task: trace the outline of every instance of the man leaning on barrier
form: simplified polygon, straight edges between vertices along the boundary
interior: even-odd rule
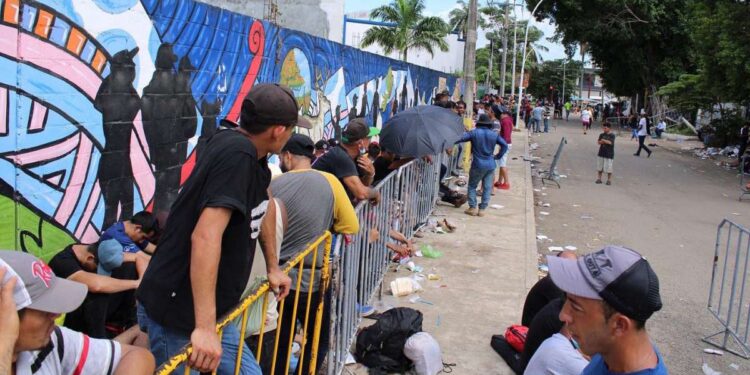
[[[287,295],[291,279],[280,270],[275,252],[275,232],[272,228],[259,236],[261,220],[265,214],[275,218],[275,208],[268,189],[271,177],[266,157],[270,153],[279,153],[291,135],[295,125],[310,128],[310,123],[298,117],[298,107],[291,89],[275,84],[258,84],[252,88],[243,101],[239,127],[219,131],[207,140],[203,154],[172,206],[159,246],[138,289],[139,311],[139,325],[148,333],[152,352],[160,364],[181,351],[183,346],[190,343],[193,349],[187,364],[202,373],[217,370],[221,374],[234,373],[235,361],[238,351],[242,350],[241,374],[260,374],[260,370],[247,347],[238,347],[241,338],[235,325],[225,327],[220,340],[216,330],[217,317],[221,317],[238,303],[249,276],[252,264],[255,244],[258,239],[264,252],[270,286],[281,300]]]

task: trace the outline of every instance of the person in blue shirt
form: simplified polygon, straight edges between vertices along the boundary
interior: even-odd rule
[[[156,245],[148,241],[155,236],[159,229],[158,222],[152,214],[145,211],[141,211],[132,216],[129,220],[121,221],[114,224],[105,230],[100,239],[102,241],[110,239],[115,239],[123,246],[123,251],[131,253],[136,253],[140,250],[151,256],[156,249]]]
[[[541,132],[540,126],[543,119],[543,114],[544,116],[545,109],[541,101],[537,101],[536,107],[532,111],[532,123],[533,125],[532,130],[537,133]]]
[[[493,187],[493,178],[496,165],[496,160],[500,159],[508,150],[508,146],[505,141],[496,131],[492,130],[493,123],[488,115],[483,114],[478,117],[475,129],[464,133],[464,135],[455,143],[471,142],[472,163],[469,175],[468,194],[468,199],[469,207],[464,213],[473,216],[484,216],[484,212],[489,204]],[[483,188],[482,199],[477,211],[477,194],[476,190],[481,180]],[[496,145],[500,145],[500,150],[498,154],[494,155]]]
[[[662,307],[659,291],[659,281],[648,261],[635,251],[627,248],[609,245],[598,251],[587,254],[574,260],[548,256],[549,273],[553,283],[565,293],[566,299],[559,317],[583,353],[591,356],[591,361],[582,371],[581,375],[666,375],[668,371],[658,350],[653,344],[645,327],[646,321]]]

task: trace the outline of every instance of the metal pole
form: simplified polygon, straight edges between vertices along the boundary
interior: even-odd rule
[[[513,26],[514,30],[513,45],[512,68],[512,79],[511,96],[515,92],[516,76],[516,66],[517,44],[517,27],[516,4],[516,0],[514,0],[513,5],[513,11],[514,17]],[[515,99],[520,100],[520,97]]]
[[[521,82],[519,83],[518,92],[517,108],[516,121],[515,127],[518,128],[520,119],[521,104],[521,100],[520,100],[523,88],[523,81],[524,73],[526,58],[526,52],[528,40],[528,35],[532,20],[535,13],[538,8],[544,0],[540,0],[533,9],[531,13],[528,21],[526,27],[523,48],[523,55],[521,68],[520,72],[520,76]]]
[[[506,75],[507,65],[507,61],[508,29],[509,5],[506,0],[505,7],[505,11],[503,25],[503,36],[502,45],[503,51],[501,65],[501,96],[505,96]]]

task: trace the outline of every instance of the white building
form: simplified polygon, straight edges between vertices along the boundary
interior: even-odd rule
[[[573,90],[573,99],[577,101],[579,97],[585,102],[590,102],[605,103],[618,99],[615,95],[609,92],[604,88],[602,79],[599,74],[600,68],[585,67],[583,75],[583,87],[581,84],[581,80],[580,73],[578,73],[579,78],[576,81],[576,86]],[[581,86],[583,91],[581,93]]]
[[[446,38],[449,48],[447,52],[443,52],[435,47],[434,56],[430,55],[427,51],[419,49],[410,49],[407,56],[407,62],[439,71],[449,73],[459,72],[463,70],[464,41],[459,41],[457,34],[449,34]],[[365,51],[396,59],[400,59],[399,52],[395,51],[390,54],[385,54],[379,45],[374,45],[364,48],[361,47],[361,42],[364,37],[366,31],[376,25],[362,23],[362,21],[367,22],[374,22],[369,19],[369,12],[356,12],[347,14],[344,19],[344,44],[361,49]]]

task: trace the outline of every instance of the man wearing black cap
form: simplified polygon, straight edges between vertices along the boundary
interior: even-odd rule
[[[367,149],[371,137],[379,134],[379,129],[368,127],[363,118],[358,118],[349,122],[342,134],[341,144],[332,148],[324,155],[316,160],[313,165],[314,169],[330,173],[337,177],[345,187],[351,200],[369,200],[376,205],[380,199],[380,193],[370,187],[374,179],[375,171],[372,163],[367,156]]]
[[[484,211],[488,207],[493,187],[493,183],[494,171],[496,167],[496,161],[502,158],[508,150],[508,146],[504,139],[496,132],[492,129],[493,123],[487,114],[483,114],[478,117],[476,124],[476,128],[465,133],[456,143],[471,142],[472,163],[469,176],[468,191],[468,197],[469,207],[464,213],[473,216],[484,216]],[[482,200],[477,210],[477,204],[476,189],[481,181],[483,188]],[[500,145],[500,150],[498,154],[493,156],[496,145]]]
[[[329,229],[332,233],[355,234],[359,229],[359,224],[356,214],[341,182],[332,174],[311,169],[314,147],[311,139],[305,135],[294,133],[280,154],[281,168],[285,173],[272,181],[270,188],[275,200],[280,206],[284,232],[280,250],[279,262],[284,263],[295,256]],[[306,316],[307,298],[316,303],[324,296],[323,315],[317,357],[316,369],[320,368],[328,350],[329,342],[331,288],[322,297],[319,288],[324,253],[322,246],[318,251],[317,261],[310,256],[306,258],[300,286],[300,301],[297,305],[297,319],[301,320]],[[290,334],[294,329],[292,310],[288,310],[282,315],[280,339],[276,368],[277,374],[284,371]],[[309,360],[301,363],[303,374],[307,374],[311,364]],[[311,358],[312,345],[306,345],[304,358]],[[312,339],[312,329],[303,333],[308,344]],[[296,267],[290,274],[296,286],[297,271]],[[296,290],[291,290],[292,295],[296,295]]]
[[[651,341],[645,327],[645,323],[653,313],[662,309],[658,278],[645,258],[633,250],[617,246],[608,246],[600,250],[583,256],[576,260],[548,257],[549,272],[553,282],[566,294],[566,301],[560,314],[560,318],[584,353],[592,356],[590,364],[583,370],[582,375],[607,374],[667,374],[667,369],[658,351]]]
[[[238,351],[239,331],[231,325],[225,328],[220,339],[216,331],[216,319],[231,310],[239,301],[251,269],[256,241],[260,242],[264,252],[270,285],[280,299],[287,295],[291,280],[280,270],[275,251],[275,228],[261,230],[261,220],[266,213],[275,222],[275,207],[267,191],[271,177],[266,157],[269,153],[279,153],[291,135],[295,126],[310,128],[311,124],[298,116],[298,106],[291,89],[275,84],[258,84],[253,87],[243,101],[239,125],[236,129],[220,130],[207,140],[203,153],[172,206],[157,252],[152,259],[138,290],[139,310],[139,324],[149,335],[150,345],[158,363],[162,363],[190,343],[193,349],[188,364],[200,372],[234,373],[235,360]],[[243,354],[241,373],[260,374],[260,370],[246,347]]]
[[[326,153],[329,148],[329,144],[324,140],[323,141],[322,139],[315,143],[315,145],[314,160],[320,157]]]

